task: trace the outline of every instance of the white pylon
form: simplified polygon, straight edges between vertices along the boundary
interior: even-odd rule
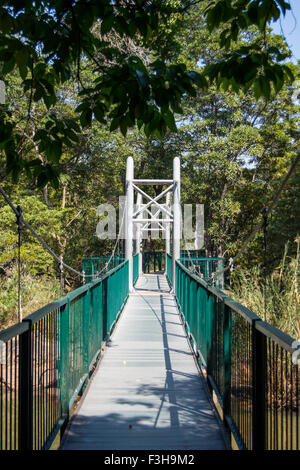
[[[175,276],[176,260],[180,258],[180,250],[181,228],[181,211],[180,188],[180,161],[179,157],[175,157],[173,161],[173,178],[174,182],[173,187],[173,236],[172,259],[172,284],[173,292],[175,292]]]
[[[126,213],[125,236],[125,259],[128,260],[129,266],[129,293],[133,292],[133,213],[134,195],[133,186],[134,166],[134,162],[132,157],[127,157],[126,174],[126,184],[125,188],[126,200],[126,208],[125,206]]]
[[[136,253],[138,253],[138,262],[139,270],[138,268],[139,276],[142,275],[142,245],[141,247],[142,241],[142,223],[137,223],[136,232]],[[137,198],[137,202],[136,206],[137,210],[141,208],[142,200],[142,195],[138,193]],[[140,218],[142,218],[143,214],[140,214]]]
[[[165,224],[165,252],[166,250],[165,257],[165,265],[167,269],[168,255],[169,255],[171,251],[170,238],[170,224],[171,223],[167,222]],[[169,210],[170,208],[170,197],[171,195],[169,191],[166,196],[166,206]]]

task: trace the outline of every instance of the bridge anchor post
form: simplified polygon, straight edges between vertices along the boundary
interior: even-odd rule
[[[173,216],[173,242],[172,265],[172,289],[175,294],[175,282],[176,260],[180,258],[180,250],[181,228],[181,215],[180,184],[180,161],[179,157],[175,157],[173,161]]]
[[[134,171],[134,162],[132,157],[127,157],[126,174],[126,186],[125,190],[126,198],[125,216],[126,214],[125,239],[125,258],[128,262],[129,266],[129,293],[134,292],[133,285],[133,215],[134,193],[133,185]]]

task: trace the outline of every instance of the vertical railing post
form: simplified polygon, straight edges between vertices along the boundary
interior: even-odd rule
[[[265,335],[256,328],[256,322],[254,320],[252,330],[252,366],[253,388],[253,418],[252,426],[253,450],[264,450],[266,441],[266,339]]]
[[[229,307],[225,303],[223,297],[223,362],[223,377],[224,381],[223,383],[224,389],[223,402],[223,406],[224,424],[227,429],[227,424],[226,417],[231,417],[231,311]]]
[[[83,300],[83,360],[84,372],[87,373],[89,372],[89,364],[90,356],[89,352],[91,346],[91,350],[93,350],[93,345],[90,345],[90,333],[89,335],[90,327],[91,304],[91,297],[92,299],[90,288],[90,286],[87,291]]]
[[[202,314],[200,301],[201,295],[201,289],[199,284],[198,281],[196,285],[195,302],[195,308],[196,322],[195,331],[196,333],[195,338],[197,345],[197,351],[202,351],[201,343],[201,324]],[[201,358],[201,362],[202,364],[202,360]]]
[[[91,275],[92,273],[91,278],[86,282],[91,282],[89,281],[94,280],[94,260],[92,260],[92,271]]]
[[[69,373],[70,375],[69,368],[69,323],[70,301],[68,296],[67,298],[67,302],[61,309],[60,336],[60,376],[61,398],[61,411],[63,416],[69,414]]]
[[[179,265],[176,265],[176,269],[177,277],[176,281],[177,283],[176,288],[176,292],[179,291],[178,287],[180,287],[180,302],[181,306],[183,304],[184,296],[184,290],[185,284],[184,286],[185,280],[185,272],[181,270],[182,269],[177,266]]]
[[[19,450],[33,450],[33,397],[32,368],[32,351],[31,332],[32,328],[30,320],[24,320],[22,321],[28,323],[28,330],[27,330],[19,336],[19,410],[18,414],[19,428]]]
[[[198,284],[193,278],[192,283],[192,316],[191,327],[192,333],[194,337],[195,342],[197,343],[197,284]]]
[[[103,341],[107,341],[108,329],[108,299],[107,297],[108,293],[107,284],[108,278],[106,277],[102,282],[102,302],[103,322],[103,330],[102,328],[103,334]]]
[[[214,297],[210,292],[206,292],[207,297],[206,310],[206,336],[207,358],[207,372],[208,376],[212,375],[213,371],[213,336],[214,314]],[[208,381],[209,387],[211,382]]]

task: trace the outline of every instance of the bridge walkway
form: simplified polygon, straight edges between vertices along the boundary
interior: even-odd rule
[[[153,450],[166,449],[170,450],[225,449],[225,443],[222,430],[211,405],[192,350],[183,327],[174,297],[169,291],[169,287],[165,275],[142,275],[137,282],[135,292],[129,298],[98,367],[64,435],[61,447],[62,450],[100,449],[113,450],[148,449]]]

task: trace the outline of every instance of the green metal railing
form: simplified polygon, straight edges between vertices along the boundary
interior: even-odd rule
[[[137,252],[133,257],[133,285],[135,285],[139,276],[139,255]]]
[[[295,350],[293,338],[264,322],[251,311],[231,299],[219,290],[209,285],[194,274],[179,261],[176,261],[176,299],[193,346],[198,355],[200,363],[206,375],[211,391],[214,391],[221,408],[221,416],[226,427],[240,449],[254,449],[287,450],[300,448],[300,402],[299,398],[300,382],[300,363],[292,360]]]
[[[77,396],[84,388],[87,383],[92,369],[101,352],[102,345],[108,338],[122,310],[128,295],[128,264],[126,260],[99,279],[82,286],[64,297],[47,305],[26,318],[20,323],[0,332],[0,360],[1,364],[0,379],[0,450],[48,449],[59,431],[63,429],[67,422],[70,410]]]
[[[122,254],[118,254],[111,259],[108,257],[90,257],[82,259],[82,272],[84,272],[85,278],[85,283],[88,283],[98,278],[100,273],[102,274],[111,270],[115,268],[125,260],[125,256],[122,256]]]
[[[201,258],[205,257],[205,249],[200,249],[202,250],[181,250],[180,253],[180,257],[182,258],[186,258],[189,256],[193,257],[194,258]]]
[[[216,272],[224,270],[224,258],[185,257],[181,257],[180,262],[191,271],[200,276],[205,281],[211,280],[210,283],[221,290],[224,289],[225,284],[224,277],[224,272],[214,275]]]
[[[211,280],[213,274],[224,269],[224,258],[210,258],[182,257],[178,260],[192,273],[198,275],[202,279],[206,281]],[[209,283],[222,290],[225,285],[224,274],[223,272],[220,274],[215,276],[214,281]],[[172,283],[172,257],[169,253],[167,256],[167,266],[166,268],[167,278],[170,286]],[[181,251],[181,256],[184,254]]]
[[[167,254],[166,261],[166,275],[170,288],[172,285],[172,256],[169,254]]]
[[[163,271],[165,268],[165,253],[162,251],[158,251],[148,252],[144,251],[142,255],[143,273],[153,273]]]

